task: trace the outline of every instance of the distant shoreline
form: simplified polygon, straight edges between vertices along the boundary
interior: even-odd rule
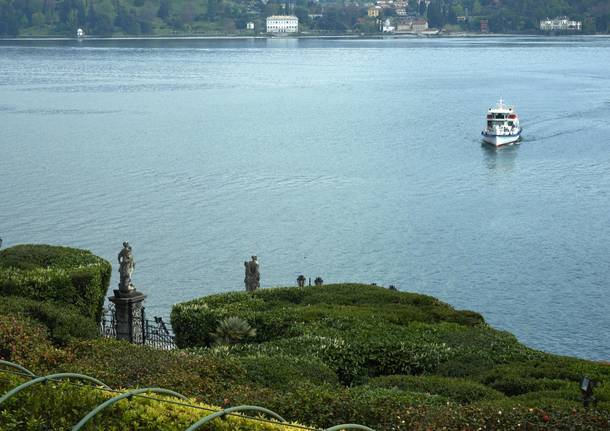
[[[558,35],[554,36],[542,34],[492,33],[457,32],[453,33],[425,34],[404,33],[400,34],[389,34],[379,35],[375,34],[353,35],[308,35],[286,36],[237,35],[211,36],[191,36],[187,35],[183,36],[176,35],[168,36],[111,36],[107,37],[97,36],[89,36],[81,38],[62,36],[44,36],[0,37],[0,41],[69,41],[74,40],[83,41],[96,41],[113,40],[120,41],[143,40],[286,40],[309,39],[348,39],[352,40],[417,39],[454,38],[501,38],[512,37],[516,38],[521,37],[550,37],[571,38],[575,37],[598,38],[609,38],[610,34],[600,34]]]

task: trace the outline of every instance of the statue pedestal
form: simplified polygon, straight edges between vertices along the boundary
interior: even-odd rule
[[[115,306],[115,314],[116,338],[126,340],[133,343],[145,343],[145,323],[143,317],[143,302],[146,297],[144,294],[133,289],[128,292],[124,292],[119,290],[114,290],[114,296],[108,298]]]

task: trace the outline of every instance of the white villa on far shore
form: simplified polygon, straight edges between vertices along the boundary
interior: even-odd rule
[[[558,17],[553,19],[546,18],[545,20],[540,21],[540,30],[545,32],[560,31],[582,31],[582,22],[580,21],[571,20],[567,17]]]
[[[266,18],[266,29],[267,33],[279,33],[283,34],[292,33],[298,33],[298,17],[294,16],[282,15],[274,15]]]

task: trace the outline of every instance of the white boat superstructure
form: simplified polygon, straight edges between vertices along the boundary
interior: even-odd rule
[[[501,99],[496,106],[488,109],[486,127],[482,132],[482,137],[485,142],[495,146],[500,146],[513,143],[519,140],[522,129],[519,123],[519,118],[514,107],[505,105]]]

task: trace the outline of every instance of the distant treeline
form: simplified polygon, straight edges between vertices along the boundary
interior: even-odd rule
[[[89,35],[109,36],[115,34],[139,35],[204,34],[232,34],[245,29],[247,22],[255,22],[255,32],[264,31],[264,18],[269,15],[290,13],[299,16],[301,31],[342,33],[346,32],[371,33],[379,31],[378,18],[367,17],[367,9],[372,3],[320,0],[152,0],[0,0],[0,36],[32,35],[36,36],[59,35],[75,35],[76,29],[81,28]],[[537,32],[540,19],[565,15],[583,21],[583,33],[607,33],[610,29],[610,0],[432,0],[427,7],[424,1],[411,0],[407,9],[408,14],[424,16],[428,19],[430,27],[442,28],[448,25],[465,30],[478,31],[481,18],[488,20],[490,32]],[[381,18],[395,15],[395,11],[390,8],[383,11]]]

